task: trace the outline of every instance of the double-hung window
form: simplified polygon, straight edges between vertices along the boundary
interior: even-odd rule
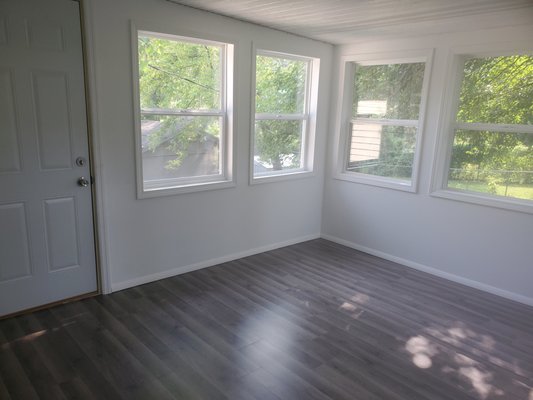
[[[252,145],[252,182],[270,178],[294,176],[312,171],[316,105],[316,84],[318,80],[318,60],[310,58],[267,51],[257,50],[255,64],[255,94],[254,98],[255,114]]]
[[[428,77],[427,56],[394,60],[377,58],[366,59],[348,58],[344,60],[345,76],[342,111],[339,120],[340,137],[337,172],[336,177],[340,179],[409,191],[416,191],[420,142]]]
[[[228,111],[231,107],[232,54],[233,46],[227,43],[135,30],[135,59],[138,73],[134,81],[138,97],[136,107],[138,196],[142,197],[227,186],[232,182],[231,159],[231,116]]]
[[[440,163],[436,183],[437,195],[468,201],[533,212],[533,56],[524,54],[506,55],[463,55],[455,55],[451,78],[453,90],[448,99],[445,124],[442,128],[444,141],[441,146]]]

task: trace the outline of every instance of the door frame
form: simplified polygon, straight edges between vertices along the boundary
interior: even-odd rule
[[[82,48],[84,72],[88,143],[91,175],[93,183],[91,186],[93,215],[93,227],[95,247],[95,256],[97,280],[97,293],[102,294],[111,293],[111,285],[110,272],[108,266],[108,254],[107,235],[108,229],[103,197],[104,189],[101,154],[101,142],[99,133],[98,100],[97,83],[95,67],[94,36],[94,28],[92,11],[90,7],[90,0],[72,0],[78,2],[80,11],[80,23],[82,42]]]

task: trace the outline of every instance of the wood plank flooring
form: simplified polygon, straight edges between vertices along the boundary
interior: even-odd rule
[[[0,399],[113,399],[344,400],[417,400],[508,399],[533,400],[533,308],[453,283],[323,240],[313,240],[108,295],[84,300],[0,321]]]

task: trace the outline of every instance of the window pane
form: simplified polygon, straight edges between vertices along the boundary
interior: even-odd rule
[[[303,162],[301,154],[302,150],[302,140],[303,122],[299,120],[257,120],[255,126],[254,173],[259,174],[268,172],[302,168]]]
[[[263,113],[288,114],[303,113],[305,109],[306,83],[308,63],[309,62],[262,55],[257,55],[256,60],[256,113]]]
[[[457,120],[461,122],[467,122],[513,124],[533,124],[533,56],[512,56],[470,59],[465,62],[464,71],[464,76],[461,89],[459,110]]]
[[[346,171],[406,180],[411,179],[414,156],[416,144],[416,128],[412,127],[392,126],[386,126],[378,124],[353,124],[350,143],[350,151]]]
[[[142,161],[144,188],[149,189],[155,187],[159,188],[177,186],[167,182],[157,182],[158,180],[207,176],[220,174],[220,135],[223,118],[210,116],[177,116],[143,115],[141,120],[142,142]]]
[[[420,105],[425,63],[406,63],[402,64],[376,65],[364,66],[356,64],[353,109],[353,117],[417,120],[419,116]]]
[[[221,108],[221,60],[222,46],[199,44],[176,40],[140,35],[138,41],[139,79],[141,109],[159,108],[164,109],[203,110],[217,110]]]
[[[455,134],[448,180],[448,187],[458,189],[510,197],[533,200],[533,134],[519,133],[504,133],[457,130]]]

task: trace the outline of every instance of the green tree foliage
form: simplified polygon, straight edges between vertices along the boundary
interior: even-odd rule
[[[457,115],[457,122],[520,125],[533,125],[533,57],[525,55],[466,59]],[[450,170],[451,185],[463,188],[465,181],[481,182],[473,186],[478,190],[481,186],[486,191],[501,194],[500,185],[533,185],[533,135],[529,133],[511,133],[471,130],[456,130],[455,135]],[[368,66],[356,65],[353,118],[360,117],[394,119],[418,119],[424,67],[423,63]],[[407,171],[407,168],[398,168],[412,160],[412,137],[395,133],[384,128],[381,140],[380,160],[374,160],[374,174],[402,177],[396,171]],[[358,109],[359,101],[387,102],[385,110],[377,109],[371,113]],[[533,199],[533,190],[521,192],[529,198]]]
[[[148,140],[149,150],[154,151],[162,146],[176,154],[176,158],[166,164],[169,169],[178,168],[188,153],[189,146],[195,142],[204,142],[213,138],[218,140],[220,133],[220,121],[219,117],[201,116],[179,116],[155,114],[154,110],[161,112],[176,110],[186,111],[193,110],[218,111],[221,106],[221,47],[147,36],[140,36],[138,44],[140,100],[143,120],[152,120],[161,122],[161,127],[150,134]]]
[[[307,70],[307,63],[303,61],[293,60],[269,56],[258,55],[256,59],[256,112],[271,114],[304,114]],[[255,152],[261,161],[271,164],[274,170],[280,170],[284,168],[296,168],[300,166],[301,159],[302,131],[302,121],[295,121],[264,119],[256,121],[255,130]]]
[[[180,41],[149,36],[140,36],[138,44],[140,90],[142,115],[144,120],[156,120],[162,123],[161,128],[149,135],[149,149],[153,151],[162,146],[176,154],[175,160],[168,163],[167,168],[178,168],[187,154],[188,148],[193,142],[206,141],[212,137],[219,138],[221,126],[219,118],[209,117],[190,117],[153,114],[153,110],[219,110],[221,106],[221,47]],[[303,113],[304,109],[307,66],[305,62],[274,57],[257,56],[256,100],[257,113],[285,114]],[[272,164],[274,169],[281,169],[287,165],[296,166],[300,165],[301,137],[302,127],[299,121],[262,120],[257,122],[255,143],[261,161]]]
[[[386,102],[386,112],[377,114],[363,115],[374,118],[401,119],[407,119],[414,120],[418,119],[425,64],[423,63],[406,63],[402,64],[391,64],[364,66],[356,65],[354,93],[354,117],[359,114],[358,109],[359,101],[381,101]]]
[[[138,46],[141,105],[143,120],[161,121],[161,128],[149,135],[149,147],[152,151],[162,146],[178,155],[167,167],[177,168],[185,156],[191,143],[219,139],[221,120],[216,117],[195,117],[160,115],[165,110],[219,110],[221,106],[222,47],[154,37],[146,35],[139,38]],[[457,117],[457,122],[533,125],[533,56],[512,56],[468,59],[465,64]],[[533,174],[524,172],[533,171],[533,135],[526,133],[508,133],[466,130],[458,130],[455,135],[451,164],[451,179],[533,184]],[[354,93],[354,117],[398,119],[418,119],[424,69],[424,62],[371,66],[357,66]],[[292,114],[304,112],[307,69],[307,62],[261,55],[256,58],[256,112],[266,114]],[[302,122],[270,119],[256,120],[255,150],[260,160],[272,165],[274,169],[300,166]],[[396,134],[393,128],[382,137],[383,163],[389,166],[402,166],[396,171],[407,171],[413,154],[413,135]],[[360,115],[357,106],[360,100],[386,101],[385,112],[371,115]]]
[[[187,110],[216,110],[220,108],[221,56],[221,47],[145,36],[141,36],[138,43],[141,108],[146,109],[153,108]]]
[[[514,124],[529,125],[533,124],[533,56],[509,56],[486,58],[475,58],[467,60],[464,67],[464,76],[462,84],[457,120],[461,122],[468,122],[472,123],[479,122],[501,124]]]
[[[457,116],[457,122],[523,125],[533,125],[533,57],[522,55],[485,58],[475,58],[466,60]],[[455,135],[451,166],[451,179],[477,181],[486,181],[487,191],[495,193],[498,184],[533,184],[533,134],[524,133],[505,133],[501,132],[458,130]]]

